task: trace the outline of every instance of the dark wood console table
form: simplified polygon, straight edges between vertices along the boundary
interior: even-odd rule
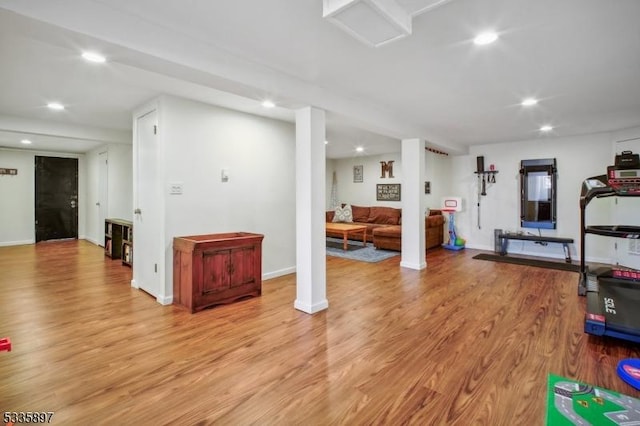
[[[243,232],[225,233],[179,237],[173,239],[173,297],[174,303],[185,307],[193,313],[213,305],[229,303],[246,296],[259,296],[261,292],[261,246],[264,235]]]

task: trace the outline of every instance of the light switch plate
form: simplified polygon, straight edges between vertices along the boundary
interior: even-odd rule
[[[169,183],[169,194],[174,195],[181,195],[183,192],[183,184],[180,182]]]

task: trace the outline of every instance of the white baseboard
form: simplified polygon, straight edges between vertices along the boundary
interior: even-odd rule
[[[401,267],[417,270],[421,270],[426,268],[428,263],[424,262],[417,263],[401,261],[400,264]]]
[[[139,287],[136,282],[135,279],[132,279],[131,282],[131,287],[135,288],[136,289],[140,288]]]
[[[79,236],[79,239],[83,239],[95,245],[102,247],[103,245],[101,244],[96,240],[90,237],[86,237],[80,238]]]
[[[14,241],[0,242],[0,246],[9,246],[24,245],[35,244],[35,240],[24,240],[20,241]]]
[[[313,304],[304,303],[298,300],[294,301],[294,308],[308,314],[313,314],[319,312],[328,308],[328,301],[329,300],[325,299],[321,301]]]
[[[465,247],[471,249],[475,249],[489,251],[494,251],[494,247],[492,246],[488,246],[470,243],[466,242]]]
[[[162,305],[171,305],[173,300],[173,296],[171,295],[172,296],[163,295],[165,296],[160,295],[156,297],[156,301]]]
[[[265,272],[262,276],[262,281],[267,280],[275,278],[282,276],[291,274],[296,272],[296,268],[297,267],[293,266],[292,267],[286,268],[279,270],[266,273]]]

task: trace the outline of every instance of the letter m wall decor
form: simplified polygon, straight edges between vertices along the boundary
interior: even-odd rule
[[[393,173],[393,164],[394,162],[395,161],[391,160],[386,162],[385,161],[381,161],[381,178],[386,178],[388,173],[388,178],[394,178]]]

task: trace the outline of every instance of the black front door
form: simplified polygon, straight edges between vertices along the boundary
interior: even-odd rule
[[[36,242],[58,239],[78,238],[78,160],[74,158],[67,158],[35,156],[35,198]]]

